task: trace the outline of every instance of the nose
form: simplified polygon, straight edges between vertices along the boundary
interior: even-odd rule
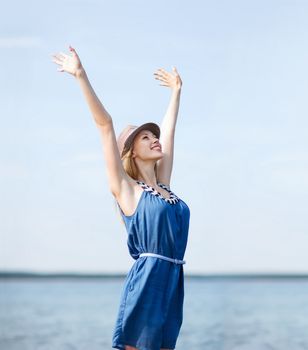
[[[156,146],[162,147],[161,146],[159,142],[159,140],[155,135],[155,140],[152,144],[151,148],[154,148]]]

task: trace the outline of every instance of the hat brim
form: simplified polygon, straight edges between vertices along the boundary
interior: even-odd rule
[[[160,127],[156,124],[152,122],[147,123],[143,124],[133,131],[131,135],[129,136],[125,142],[122,153],[122,156],[128,151],[133,143],[134,139],[139,132],[143,130],[149,130],[153,132],[157,137],[158,138],[160,138]]]

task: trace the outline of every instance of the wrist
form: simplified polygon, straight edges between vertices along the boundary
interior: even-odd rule
[[[181,86],[177,87],[175,87],[171,90],[175,93],[180,93],[181,91]]]
[[[86,76],[86,72],[85,72],[84,68],[80,68],[76,70],[75,77],[78,79],[84,78]]]

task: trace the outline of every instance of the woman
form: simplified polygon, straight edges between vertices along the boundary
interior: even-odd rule
[[[170,188],[170,182],[173,160],[174,139],[182,82],[177,70],[174,66],[172,74],[160,68],[154,74],[156,79],[161,81],[160,85],[172,88],[172,95],[161,129],[154,123],[146,123],[140,126],[127,125],[116,140],[112,119],[99,100],[90,84],[85,71],[74,48],[70,47],[71,56],[61,52],[53,56],[53,61],[60,66],[57,71],[70,73],[76,78],[80,85],[102,138],[104,157],[106,162],[109,187],[118,205],[128,233],[127,243],[130,255],[136,260],[126,277],[122,292],[121,299],[112,340],[112,347],[124,350],[165,350],[174,349],[182,323],[183,315],[184,286],[183,259],[186,247],[189,227],[190,211],[186,203],[173,193]]]

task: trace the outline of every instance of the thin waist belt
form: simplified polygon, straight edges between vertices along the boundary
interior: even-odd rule
[[[155,257],[172,262],[176,264],[184,264],[186,263],[185,260],[180,260],[171,258],[161,255],[153,253],[142,253],[138,256],[140,257],[145,256],[150,256]]]

